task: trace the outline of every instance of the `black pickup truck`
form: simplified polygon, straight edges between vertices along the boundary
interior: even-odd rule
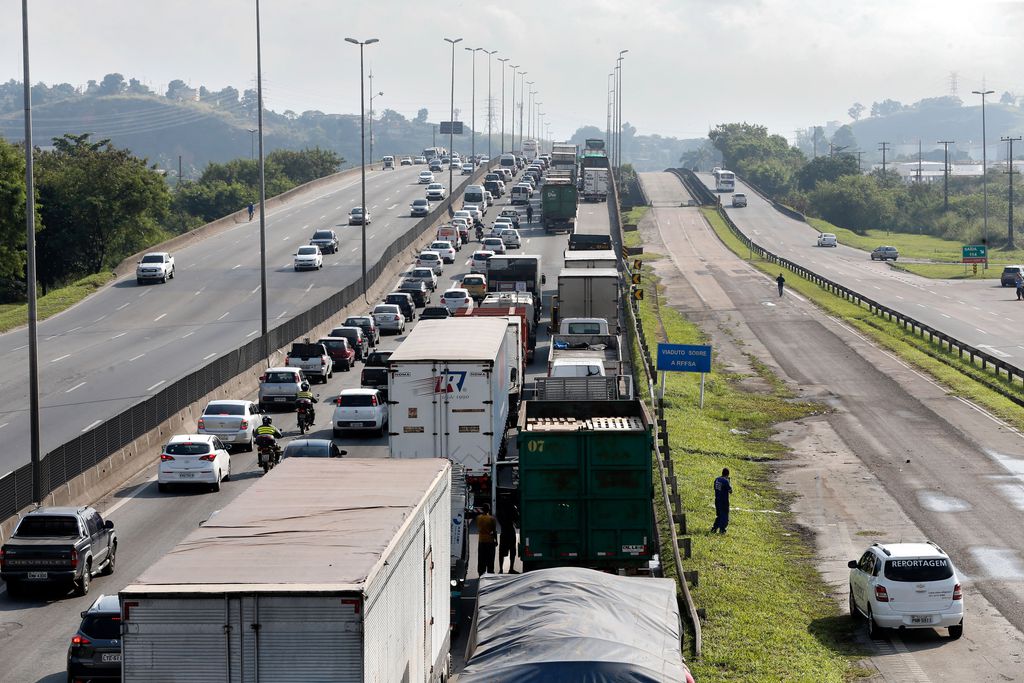
[[[34,510],[21,519],[13,535],[0,549],[0,576],[6,583],[7,593],[15,598],[23,587],[32,584],[62,584],[73,589],[78,596],[88,593],[92,577],[98,574],[110,574],[114,571],[117,545],[117,540],[112,521],[104,521],[96,510],[90,507],[51,507]]]
[[[375,351],[368,355],[361,373],[360,383],[362,387],[378,389],[386,399],[388,390],[388,361],[393,351]]]

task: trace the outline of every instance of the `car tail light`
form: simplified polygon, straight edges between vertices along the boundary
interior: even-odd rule
[[[289,366],[290,362],[290,356],[286,355],[285,359],[284,360],[284,364],[285,366]]]
[[[378,404],[377,397],[375,396],[371,396],[371,405],[375,408]]]
[[[72,569],[77,569],[79,561],[79,554],[76,549],[72,549],[70,553],[70,565]]]
[[[4,549],[0,548],[0,570],[6,569],[6,554]]]
[[[956,601],[957,600],[962,600],[962,591],[961,584],[957,583],[954,587],[952,596],[952,600]]]
[[[889,602],[889,599],[886,588],[883,586],[879,585],[874,588],[876,602]]]
[[[243,430],[248,429],[249,425],[248,421],[243,419],[240,423],[239,428]]]
[[[204,420],[205,419],[201,418],[198,421],[198,430],[199,428],[201,430],[205,428]]]
[[[77,634],[72,637],[71,642],[71,647],[79,647],[91,645],[91,641],[87,638],[83,636]]]
[[[211,462],[215,461],[217,455],[215,451],[214,453],[210,453],[199,457],[199,460]]]
[[[175,459],[173,456],[166,454],[161,454],[160,458],[162,462],[171,461]]]

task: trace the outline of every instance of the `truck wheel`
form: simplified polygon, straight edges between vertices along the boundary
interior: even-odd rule
[[[961,638],[963,634],[963,620],[957,625],[948,627],[949,636],[951,640],[957,640]]]
[[[116,542],[112,547],[106,564],[105,565],[102,572],[103,575],[112,575],[115,569],[117,544],[116,546]]]
[[[83,570],[82,577],[74,581],[74,591],[76,596],[84,596],[88,594],[91,582],[91,562],[87,562]]]
[[[167,484],[162,483],[158,483],[158,491],[162,493],[166,493],[168,491],[168,487]]]
[[[9,599],[15,600],[21,597],[22,593],[22,585],[15,580],[8,580],[6,583],[6,591]]]

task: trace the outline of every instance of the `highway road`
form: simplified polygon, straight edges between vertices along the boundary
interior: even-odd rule
[[[782,438],[795,449],[794,459],[778,463],[780,484],[799,495],[794,505],[798,522],[816,533],[819,568],[841,606],[847,603],[848,560],[857,558],[870,542],[932,540],[945,548],[965,577],[965,629],[962,641],[949,642],[937,632],[890,633],[880,644],[860,639],[886,681],[969,680],[1012,680],[1018,676],[1024,651],[1024,532],[1020,523],[1024,510],[1024,435],[977,406],[958,397],[789,290],[780,300],[771,279],[725,249],[695,208],[654,208],[651,221],[640,226],[650,250],[670,256],[657,263],[669,302],[705,325],[722,363],[749,364],[746,354],[753,354],[798,390],[799,397],[827,403],[833,412],[785,426]],[[656,207],[686,199],[684,189],[673,174],[640,174],[646,190]],[[817,260],[841,258],[831,250]],[[871,268],[859,260],[848,267]],[[734,523],[742,526],[742,511]],[[695,552],[701,552],[698,534]]]
[[[176,277],[165,284],[137,285],[133,275],[122,278],[65,312],[39,323],[42,452],[48,452],[259,334],[260,326],[260,274],[259,217],[175,252]],[[360,278],[360,226],[347,226],[348,210],[360,203],[360,176],[350,175],[295,196],[267,215],[268,325],[273,328]],[[27,329],[19,329],[0,336],[0,475],[29,462]],[[367,173],[367,200],[372,220],[367,229],[367,264],[371,267],[390,242],[420,220],[409,216],[409,202],[424,195],[424,186],[416,182],[423,165]],[[326,256],[323,270],[293,272],[292,256],[298,246],[306,244],[316,229],[334,227],[342,240],[338,253]],[[457,188],[468,178],[455,175]],[[437,178],[447,184],[447,171]]]
[[[106,498],[95,503],[98,509],[115,523],[120,541],[117,570],[112,576],[95,578],[90,595],[80,598],[41,592],[14,602],[0,589],[0,671],[2,680],[64,682],[65,658],[69,641],[80,620],[79,612],[87,608],[98,595],[116,593],[215,511],[224,507],[261,475],[252,452],[232,455],[232,476],[218,493],[183,491],[158,493],[155,481],[155,466],[151,467]],[[542,228],[525,226],[521,230],[524,246],[518,253],[541,254],[547,281],[545,300],[550,302],[568,238],[564,235],[544,235]],[[359,386],[360,363],[350,373],[339,372],[325,385],[313,385],[323,404],[317,406],[317,422],[309,438],[331,438],[330,420],[333,410],[330,400],[343,388]],[[386,457],[388,452],[386,438],[348,436],[334,440],[353,457]],[[459,254],[455,264],[446,266],[433,299],[469,271],[467,260],[477,243],[471,241]],[[580,219],[591,231],[609,228],[608,207],[604,204],[581,205]],[[546,371],[548,338],[545,319],[539,327],[537,352],[527,371],[527,382]],[[273,416],[290,440],[297,434],[294,413],[279,413]],[[379,349],[395,348],[404,337],[384,336]],[[487,215],[492,219],[506,202],[500,199]],[[465,597],[472,600],[475,582],[470,582]],[[252,321],[245,322],[238,331],[245,330]],[[145,290],[158,290],[163,288],[152,285]],[[460,640],[455,649],[465,646]],[[252,567],[255,576],[260,568]]]
[[[893,269],[886,262],[871,262],[869,253],[842,245],[834,248],[820,248],[816,246],[817,231],[808,224],[792,219],[775,210],[771,204],[742,182],[737,182],[736,190],[747,193],[749,205],[743,208],[731,208],[727,193],[722,195],[728,213],[745,234],[770,251],[801,264],[817,273],[946,333],[968,344],[982,349],[1020,368],[1024,368],[1024,340],[1017,338],[1024,324],[1024,304],[1016,300],[1013,288],[1001,288],[996,280],[936,280]],[[713,175],[697,174],[710,189],[714,187]]]

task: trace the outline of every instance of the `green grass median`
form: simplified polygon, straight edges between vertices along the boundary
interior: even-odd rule
[[[43,320],[69,308],[82,300],[114,279],[114,273],[101,273],[88,276],[65,287],[51,291],[37,300],[37,320]],[[0,332],[5,332],[27,324],[28,310],[27,304],[6,304],[0,306]]]

